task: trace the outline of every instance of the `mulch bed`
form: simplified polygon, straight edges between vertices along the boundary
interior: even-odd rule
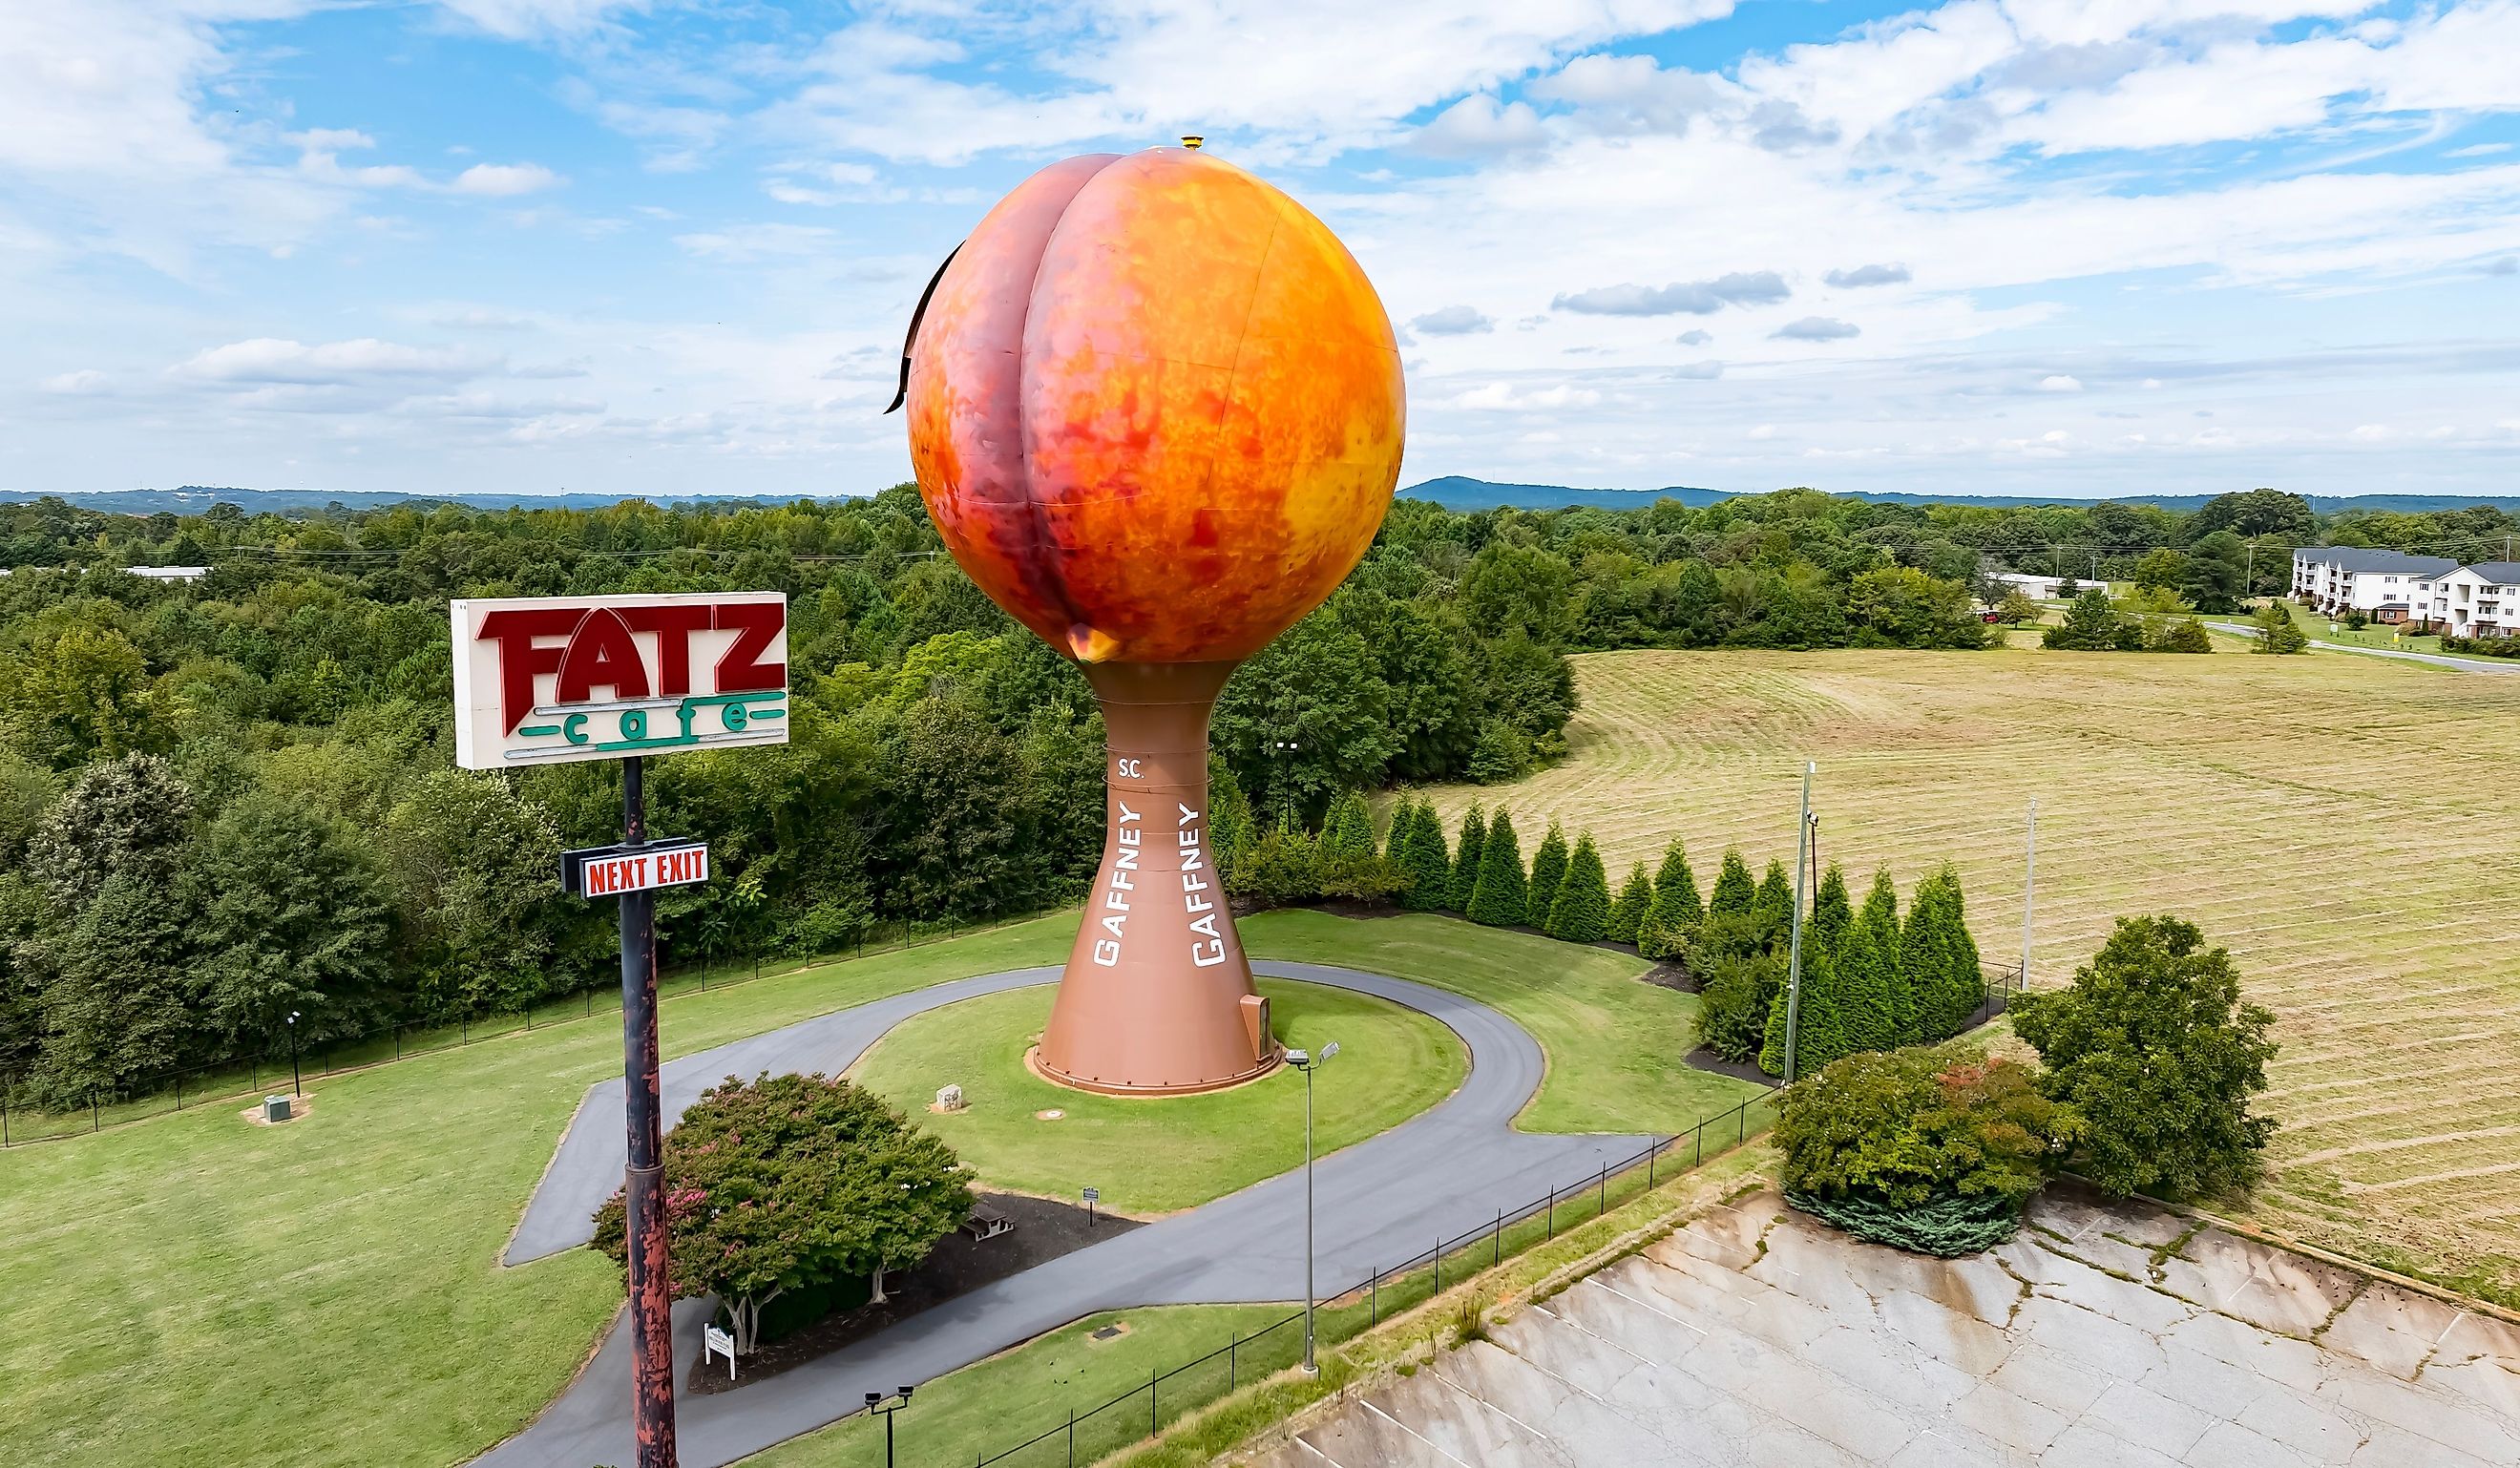
[[[1699,1046],[1687,1054],[1685,1063],[1691,1068],[1768,1087],[1777,1085],[1776,1079],[1769,1076],[1755,1063],[1730,1061],[1706,1046]]]
[[[886,1278],[887,1301],[828,1316],[779,1340],[760,1344],[741,1364],[736,1382],[728,1381],[723,1357],[710,1357],[704,1369],[696,1363],[685,1389],[696,1396],[726,1392],[811,1361],[922,1312],[1068,1253],[1112,1238],[1144,1223],[1098,1211],[1089,1231],[1084,1207],[1022,1195],[980,1192],[975,1195],[1014,1222],[1013,1229],[989,1240],[975,1240],[960,1229],[938,1242],[922,1265]]]

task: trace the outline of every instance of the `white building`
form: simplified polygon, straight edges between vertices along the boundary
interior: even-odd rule
[[[2322,547],[2295,551],[2292,589],[2295,599],[2328,616],[2360,609],[2374,620],[2392,625],[2424,619],[2420,607],[2430,605],[2441,578],[2458,569],[2457,560],[2380,549]]]
[[[2098,586],[2105,590],[2106,583],[2094,581],[2087,577],[2057,576],[2016,572],[1988,572],[1985,579],[1999,586],[2019,590],[2034,601],[2052,601],[2064,599],[2063,588],[2071,586],[2083,591]]]
[[[2432,579],[2421,601],[2412,612],[2411,619],[2445,635],[2475,638],[2511,636],[2520,628],[2520,562],[2497,561],[2459,567]]]

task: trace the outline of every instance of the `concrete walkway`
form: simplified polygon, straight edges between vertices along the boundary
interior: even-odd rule
[[[1987,1255],[1944,1263],[1860,1243],[1787,1210],[1773,1192],[1712,1209],[1688,1226],[1493,1328],[1490,1339],[1441,1354],[1425,1368],[1331,1406],[1281,1445],[1249,1456],[1256,1468],[1557,1468],[1635,1463],[1699,1468],[2505,1468],[2520,1461],[2520,1329],[2498,1319],[2133,1203],[2110,1203],[2060,1185],[2034,1205],[2030,1228]]]
[[[2314,639],[2308,645],[2315,650],[2338,651],[2390,659],[2414,662],[2483,674],[2520,674],[2520,659],[2500,663],[2485,660],[2342,644]],[[2217,622],[2207,625],[2213,630],[2239,637],[2254,638],[2259,635],[2254,626]]]
[[[1298,1301],[1304,1293],[1303,1178],[1293,1172],[1044,1265],[938,1307],[814,1362],[731,1392],[679,1401],[679,1458],[686,1468],[712,1468],[847,1415],[866,1391],[925,1382],[1088,1314],[1148,1305]],[[1647,1137],[1541,1134],[1515,1133],[1510,1122],[1541,1084],[1545,1058],[1533,1038],[1498,1010],[1445,990],[1344,968],[1270,960],[1254,966],[1267,975],[1346,988],[1419,1009],[1455,1030],[1471,1053],[1464,1085],[1437,1107],[1316,1164],[1318,1278],[1325,1297],[1555,1188],[1570,1188],[1644,1149]],[[1056,980],[1058,969],[1033,968],[936,985],[684,1058],[665,1067],[666,1114],[677,1116],[705,1086],[730,1073],[842,1070],[882,1033],[912,1014],[977,996]],[[618,1321],[586,1370],[532,1426],[477,1460],[485,1468],[574,1468],[635,1460],[628,1425],[628,1340]],[[619,1082],[591,1090],[507,1253],[511,1264],[550,1254],[591,1236],[591,1214],[618,1184],[623,1155]],[[698,1357],[706,1305],[689,1301],[676,1309],[677,1382]],[[1008,1422],[1008,1445],[1046,1424]]]

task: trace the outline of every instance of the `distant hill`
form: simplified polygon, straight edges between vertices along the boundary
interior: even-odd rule
[[[1696,508],[1736,497],[1732,492],[1683,486],[1637,490],[1497,483],[1464,476],[1444,476],[1401,489],[1402,496],[1432,501],[1455,511],[1476,511],[1499,508],[1545,509],[1587,507],[1619,510],[1642,509],[1664,497]],[[2468,496],[2367,495],[2351,497],[2308,496],[2313,511],[2323,514],[2349,511],[2418,512],[2493,505],[2509,501]],[[2093,502],[2056,497],[1932,495],[1892,492],[1832,492],[1873,503],[1904,505],[1960,504],[2009,508],[2046,505],[2079,506]],[[2115,503],[2149,506],[2185,512],[2199,509],[2215,497],[2200,495],[2137,495],[2113,497]]]
[[[219,502],[233,504],[248,513],[303,513],[319,512],[336,503],[348,510],[370,510],[405,503],[453,504],[474,509],[597,509],[635,499],[655,499],[658,504],[705,503],[710,505],[784,504],[802,498],[831,501],[854,497],[837,495],[756,497],[691,496],[674,499],[591,493],[422,495],[388,492],[341,492],[318,490],[264,490],[227,487],[184,486],[172,489],[142,489],[68,494],[58,497],[80,508],[112,512],[201,514]],[[25,503],[46,497],[37,491],[0,489],[0,503]]]
[[[232,503],[248,513],[306,514],[336,504],[354,511],[406,503],[445,503],[476,509],[542,508],[593,509],[649,497],[586,493],[421,495],[389,492],[345,492],[184,486],[172,489],[140,489],[70,494],[59,497],[83,508],[113,512],[200,514],[216,503]],[[1462,512],[1508,507],[1533,510],[1583,507],[1616,510],[1640,510],[1664,497],[1698,508],[1737,496],[1732,492],[1682,485],[1653,489],[1590,489],[1565,486],[1501,483],[1463,476],[1444,476],[1402,488],[1400,495],[1429,501]],[[2324,514],[2348,511],[2417,512],[2512,503],[2520,494],[2500,500],[2463,496],[2369,495],[2349,497],[2309,496],[2313,511]],[[2092,502],[2055,497],[1930,495],[1852,491],[1845,496],[1875,503],[1920,506],[1942,503],[2010,507],[2088,504]],[[727,497],[695,495],[656,501],[660,504],[728,506],[788,503],[801,498],[828,502],[855,497],[846,495]],[[2191,512],[2213,497],[2202,495],[2134,495],[2117,497],[2116,502]],[[0,503],[24,503],[45,497],[39,491],[0,489]]]

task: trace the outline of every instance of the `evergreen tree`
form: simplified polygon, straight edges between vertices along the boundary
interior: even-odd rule
[[[1528,879],[1519,851],[1518,840],[1507,811],[1500,810],[1488,826],[1481,848],[1478,874],[1466,914],[1474,921],[1490,926],[1516,926],[1526,921]]]
[[[1794,1074],[1797,1079],[1811,1075],[1850,1051],[1844,1020],[1843,993],[1835,965],[1824,952],[1813,943],[1807,928],[1803,953],[1799,1002],[1795,1009]],[[1789,1005],[1782,996],[1771,1007],[1759,1063],[1768,1074],[1780,1077],[1784,1074],[1785,1034]]]
[[[1230,884],[1257,835],[1249,801],[1230,766],[1221,756],[1211,752],[1209,759],[1209,839],[1216,868],[1222,880]]]
[[[1403,803],[1400,810],[1407,828],[1402,830],[1402,820],[1395,820],[1393,838],[1396,859],[1410,882],[1402,894],[1403,905],[1414,911],[1438,912],[1450,907],[1452,868],[1440,821],[1430,802]]]
[[[1982,1001],[1983,987],[1975,945],[1965,927],[1961,894],[1956,869],[1947,864],[1919,885],[1900,940],[1900,968],[1909,988],[1923,1038],[1936,1041],[1958,1033]]]
[[[1822,875],[1807,924],[1804,944],[1808,952],[1815,947],[1834,959],[1854,922],[1854,913],[1842,867],[1833,863]]]
[[[1859,915],[1843,936],[1832,959],[1840,994],[1841,1018],[1849,1052],[1895,1048],[1901,1042],[1898,1018],[1893,1010],[1891,994],[1896,957],[1885,956],[1875,925]],[[1896,926],[1890,928],[1895,945]]]
[[[1463,817],[1459,843],[1455,849],[1455,867],[1448,909],[1466,913],[1475,889],[1485,837],[1485,822],[1480,805],[1474,800]]]
[[[1653,885],[1646,866],[1641,861],[1634,866],[1606,919],[1604,936],[1615,942],[1639,943],[1640,927],[1653,901]]]
[[[1758,889],[1738,849],[1727,849],[1705,912],[1709,916],[1746,915],[1752,912]]]
[[[1552,819],[1531,864],[1527,908],[1534,925],[1544,926],[1552,910],[1557,891],[1567,874],[1569,855],[1568,845],[1559,823]]]
[[[1851,950],[1858,932],[1862,934],[1867,969],[1850,983],[1861,992],[1878,992],[1871,1017],[1859,1022],[1859,1033],[1879,1041],[1868,1048],[1892,1048],[1921,1042],[1923,1031],[1912,986],[1903,964],[1903,930],[1894,884],[1886,866],[1879,868],[1850,937]]]
[[[1371,809],[1361,791],[1349,790],[1334,799],[1326,817],[1319,846],[1324,862],[1370,863],[1377,856],[1377,845]]]
[[[1706,914],[1680,838],[1675,837],[1668,847],[1653,885],[1648,907],[1639,923],[1636,940],[1643,956],[1659,959],[1677,956],[1695,938]]]
[[[1780,861],[1773,859],[1755,891],[1752,909],[1760,942],[1780,955],[1784,952],[1795,904],[1792,882]]]
[[[1579,835],[1564,877],[1552,904],[1546,927],[1549,935],[1568,942],[1589,943],[1600,939],[1606,932],[1610,904],[1605,869],[1589,830]]]

